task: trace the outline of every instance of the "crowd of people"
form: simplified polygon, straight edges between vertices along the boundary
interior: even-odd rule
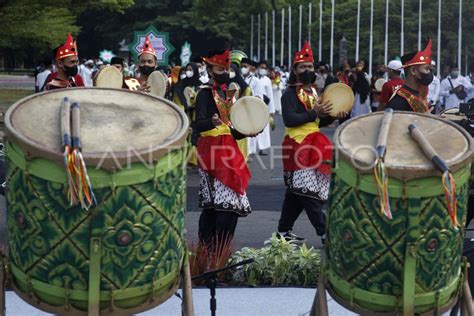
[[[198,167],[200,178],[199,206],[203,209],[199,222],[199,237],[204,242],[210,242],[220,235],[232,237],[239,217],[251,214],[251,207],[246,194],[250,173],[246,163],[251,155],[267,155],[271,144],[270,138],[274,115],[281,114],[286,128],[283,144],[284,181],[287,188],[278,229],[278,237],[300,241],[305,239],[292,233],[293,224],[304,209],[318,235],[325,241],[325,217],[323,207],[329,197],[330,167],[321,161],[331,160],[331,141],[320,131],[321,127],[359,115],[391,108],[398,110],[428,113],[438,113],[458,106],[474,97],[473,77],[474,67],[468,77],[461,76],[457,65],[451,65],[447,74],[435,75],[435,66],[431,58],[431,40],[423,51],[409,53],[384,65],[376,65],[374,75],[367,74],[365,61],[345,61],[336,73],[325,62],[315,62],[311,48],[307,42],[295,55],[291,67],[270,67],[266,61],[256,61],[243,54],[226,50],[210,51],[207,55],[196,57],[186,65],[158,66],[156,53],[147,37],[136,63],[117,57],[112,58],[110,63],[92,59],[79,61],[72,36],[68,36],[66,43],[54,51],[54,64],[48,60],[44,62],[44,70],[38,73],[36,83],[37,91],[82,86],[93,86],[95,77],[105,67],[117,67],[122,73],[124,78],[136,78],[140,84],[138,91],[149,92],[148,77],[155,71],[160,71],[169,79],[165,97],[179,105],[189,116],[194,131],[189,141],[197,153],[194,162]],[[230,106],[237,100],[226,92],[233,82],[239,87],[239,97],[252,95],[260,98],[268,106],[269,124],[257,134],[243,135],[233,128],[229,115]],[[339,112],[336,117],[329,116],[333,106],[330,102],[322,103],[320,96],[328,86],[334,83],[341,83],[350,86],[354,93],[354,104],[350,113]],[[305,146],[318,149],[321,155],[313,155]],[[185,93],[189,87],[194,93],[190,99]]]

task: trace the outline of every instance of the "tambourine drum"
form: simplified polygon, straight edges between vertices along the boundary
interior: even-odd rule
[[[441,112],[440,115],[442,117],[448,120],[455,122],[460,122],[468,118],[463,114],[459,113],[459,108],[455,107],[455,108],[448,109]]]
[[[188,118],[175,105],[164,99],[125,90],[94,88],[72,88],[41,93],[20,100],[9,109],[6,116],[7,141],[5,155],[8,167],[7,200],[8,263],[12,287],[18,295],[30,304],[45,311],[57,314],[86,315],[88,310],[99,305],[101,315],[129,315],[149,309],[161,303],[174,294],[178,286],[185,252],[184,227],[186,192],[184,147],[188,126]],[[66,96],[73,102],[80,103],[80,112],[82,151],[96,202],[87,212],[79,206],[70,206],[67,197],[67,179],[62,155],[60,125],[60,102]]]
[[[461,264],[464,228],[454,229],[446,204],[440,173],[426,157],[408,132],[408,125],[413,122],[425,135],[427,139],[453,173],[456,186],[458,221],[464,226],[466,218],[469,180],[473,146],[472,138],[456,124],[434,116],[407,112],[394,112],[388,137],[385,165],[388,176],[388,188],[392,219],[381,212],[373,171],[377,138],[383,116],[381,111],[348,120],[336,130],[334,138],[337,159],[333,171],[327,223],[327,271],[328,287],[331,294],[340,304],[360,314],[377,313],[403,313],[404,304],[413,308],[415,314],[451,307],[457,298],[462,280]]]
[[[185,98],[188,105],[189,106],[194,106],[194,99],[196,95],[196,94],[195,90],[191,87],[187,86],[189,87],[185,87],[183,93]]]
[[[150,88],[150,93],[156,96],[163,97],[165,96],[167,87],[167,79],[165,75],[162,72],[158,71],[153,71],[149,76],[147,82]]]
[[[379,79],[374,83],[375,90],[378,92],[381,92],[384,84],[388,81],[382,78]]]
[[[267,106],[260,98],[252,96],[246,96],[248,97],[243,97],[238,100],[232,105],[230,113],[230,119],[234,128],[242,134],[247,135],[259,133],[265,128],[269,120],[269,114]]]
[[[95,82],[94,86],[104,88],[108,88],[121,89],[123,85],[123,76],[121,72],[116,67],[112,66],[108,66],[99,71],[95,80]]]
[[[231,82],[233,83],[230,83],[228,89],[228,93],[232,93],[234,98],[237,99],[240,97],[241,91],[239,84],[235,82]]]
[[[322,102],[330,101],[332,104],[332,110],[329,116],[336,117],[338,113],[342,111],[346,112],[350,112],[353,106],[354,102],[354,94],[351,88],[347,85],[343,83],[333,83],[326,87],[322,96]]]

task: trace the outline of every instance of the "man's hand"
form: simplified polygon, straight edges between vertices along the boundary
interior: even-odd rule
[[[323,103],[317,103],[314,108],[319,118],[320,117],[324,117],[329,115],[329,114],[332,110],[332,103],[329,101],[327,101]]]
[[[213,115],[212,120],[213,125],[216,127],[223,124],[222,120],[219,117],[217,113]]]
[[[346,118],[349,114],[349,112],[341,111],[339,112],[338,112],[336,116],[338,120],[339,119],[343,119]]]
[[[142,82],[138,88],[137,87],[137,91],[144,92],[145,92],[149,93],[150,91],[150,87],[147,82]]]
[[[428,114],[433,114],[431,112],[433,111],[434,107],[432,106],[430,106],[426,112],[423,113]]]

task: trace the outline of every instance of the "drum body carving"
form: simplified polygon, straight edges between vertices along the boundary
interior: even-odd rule
[[[383,113],[377,112],[348,121],[339,127],[335,135],[335,143],[337,152],[328,211],[328,242],[327,246],[328,266],[327,277],[331,293],[342,305],[356,307],[358,312],[402,312],[405,298],[409,296],[407,291],[413,291],[414,312],[420,313],[449,305],[456,296],[462,279],[461,263],[464,228],[467,206],[471,159],[473,146],[471,137],[455,124],[438,118],[412,113],[395,112],[389,134],[385,164],[389,177],[389,189],[390,203],[393,219],[389,219],[381,212],[372,170],[377,136]],[[447,208],[440,175],[409,136],[407,126],[414,122],[425,134],[428,140],[447,163],[454,175],[457,191],[457,217],[463,228],[454,230]]]
[[[126,315],[148,309],[168,299],[177,287],[185,250],[184,235],[184,215],[186,186],[184,163],[185,153],[183,147],[187,131],[188,120],[176,107],[165,100],[131,91],[93,88],[58,90],[23,99],[11,107],[7,115],[7,132],[8,138],[6,154],[8,166],[7,211],[8,247],[9,266],[13,288],[26,301],[43,310],[59,314],[88,314],[91,294],[97,296],[102,314]],[[97,203],[87,212],[78,206],[70,207],[67,198],[66,175],[61,161],[59,123],[60,99],[65,96],[81,104],[82,150]],[[41,118],[35,122],[31,117]]]

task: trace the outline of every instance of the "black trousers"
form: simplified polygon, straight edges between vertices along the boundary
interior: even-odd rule
[[[292,193],[288,188],[286,192],[278,227],[278,232],[286,232],[292,229],[295,222],[303,210],[304,209],[311,223],[316,230],[317,235],[321,236],[325,234],[326,222],[326,216],[322,210],[325,203],[323,201],[305,196]]]
[[[233,237],[239,216],[235,212],[223,211],[217,211],[214,209],[203,209],[199,219],[199,229],[198,233],[200,241],[207,244],[211,244],[217,237],[221,240]]]

